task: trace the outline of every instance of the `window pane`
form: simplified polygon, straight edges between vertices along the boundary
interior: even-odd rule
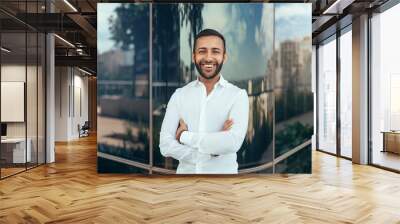
[[[98,151],[107,154],[128,159],[132,161],[147,164],[149,163],[149,69],[149,4],[98,4],[98,19],[105,25],[99,26],[99,31],[102,35],[98,43],[98,133]],[[103,160],[99,159],[99,167],[104,167]],[[114,170],[108,170],[108,172],[119,172],[119,168]],[[99,171],[104,171],[104,169],[99,169]]]
[[[281,9],[288,7],[286,4],[276,4],[275,17],[277,18],[275,32],[275,47],[274,56],[276,61],[274,71],[275,114],[276,118],[275,129],[275,158],[289,151],[299,145],[311,139],[313,132],[313,96],[311,88],[311,55],[312,51],[311,44],[311,12],[306,14],[308,16],[294,16]],[[311,10],[310,5],[302,4],[297,4],[296,9],[304,13]],[[296,22],[291,23],[286,22],[291,20]]]
[[[400,6],[399,4],[382,13],[374,15],[372,19],[372,53],[371,108],[371,119],[372,123],[371,127],[372,139],[372,163],[400,171],[400,113],[399,106],[400,84],[400,64],[398,58],[398,53],[400,50],[400,46],[398,41],[400,37],[400,33],[392,28],[397,27],[400,20]]]
[[[189,4],[191,7],[184,8],[179,6],[179,4],[153,4],[153,80],[152,84],[153,92],[153,140],[154,166],[171,170],[176,170],[179,162],[170,157],[165,157],[161,154],[159,146],[160,142],[159,139],[162,122],[166,111],[166,107],[171,96],[177,88],[181,87],[192,81],[195,74],[190,62],[191,50],[187,48],[189,37],[192,38],[191,30],[199,27],[203,19],[200,17],[191,20],[186,16],[180,16],[180,11],[185,11],[198,14],[202,12],[203,4]],[[187,29],[190,20],[190,30]]]
[[[26,32],[21,30],[21,32],[3,32],[1,35],[1,47],[8,50],[1,50],[1,107],[1,123],[3,127],[1,145],[1,172],[3,177],[25,170],[26,162],[31,162],[31,148],[26,149],[26,134],[25,103],[26,79],[27,70],[26,63]],[[28,144],[31,145],[30,139]]]
[[[16,19],[0,13],[2,22],[0,26],[1,38],[1,78],[2,100],[4,96],[9,102],[2,101],[2,119],[2,143],[0,147],[1,155],[0,161],[1,173],[1,177],[3,177],[35,166],[39,163],[44,163],[45,157],[45,102],[45,80],[44,76],[45,52],[45,34],[39,33],[31,27]],[[45,0],[39,1],[1,1],[0,7],[13,14],[21,20],[26,21],[35,27],[38,21],[37,13],[43,13],[43,7]],[[16,109],[9,108],[9,105],[20,108]],[[6,115],[13,115],[16,116],[12,119]]]
[[[29,158],[27,163],[27,167],[30,168],[37,166],[38,162],[38,96],[38,61],[39,63],[38,52],[39,38],[38,33],[34,30],[27,28],[27,54],[26,97],[27,97],[26,102],[26,114],[27,122],[26,120],[27,130],[27,150],[32,152],[28,154]],[[38,19],[37,14],[39,10],[38,2],[27,2],[26,12],[28,17],[26,19],[31,21],[32,23],[36,23]]]
[[[351,158],[352,156],[352,34],[351,30],[342,35],[340,38],[340,96],[340,107],[341,135],[340,139],[341,145],[340,149],[341,151],[341,155]]]
[[[325,151],[336,154],[336,41],[334,36],[333,40],[329,41],[329,42],[319,46],[318,51],[318,98],[318,107],[319,119],[318,123],[319,127],[318,132],[318,148]]]

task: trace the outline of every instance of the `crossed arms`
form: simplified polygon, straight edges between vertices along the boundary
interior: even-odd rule
[[[249,104],[247,94],[244,90],[241,90],[236,97],[231,109],[229,119],[233,122],[229,125],[228,121],[221,127],[221,131],[215,132],[203,132],[183,131],[179,137],[177,131],[180,120],[178,106],[177,91],[172,95],[167,107],[166,113],[162,125],[160,135],[160,149],[162,154],[167,157],[172,157],[180,161],[184,161],[196,164],[196,157],[197,153],[202,153],[212,155],[220,155],[232,153],[236,153],[240,148],[246,134],[248,123]]]

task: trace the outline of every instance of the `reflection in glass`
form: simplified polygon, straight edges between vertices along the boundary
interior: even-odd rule
[[[278,173],[311,173],[311,145],[308,145],[294,154],[292,155],[288,158],[275,165],[275,172]]]
[[[288,5],[282,4],[277,4],[276,8],[275,49],[272,57],[274,76],[275,110],[275,158],[282,155],[292,149],[310,139],[313,132],[313,97],[311,88],[311,37],[309,34],[311,31],[311,24],[306,22],[303,17],[297,17],[287,13],[282,9]],[[298,26],[302,26],[304,31],[290,32],[286,30],[296,30]],[[290,23],[286,22],[289,18],[298,22]],[[312,9],[304,7],[302,12]],[[308,16],[312,15],[309,12]]]
[[[319,120],[318,124],[319,126],[318,141],[318,145],[319,149],[332,153],[336,153],[336,38],[332,36],[332,40],[324,44],[319,46],[318,51],[318,63],[319,67],[318,76],[318,94],[319,106],[318,110],[319,116],[318,115]]]
[[[99,173],[131,173],[148,174],[148,170],[147,169],[143,169],[133,166],[122,163],[112,160],[107,159],[100,157],[97,158],[97,162],[98,166],[97,169]]]
[[[149,44],[149,4],[99,4],[98,9],[100,13],[112,8],[113,10],[107,22],[110,34],[109,38],[113,46],[104,51],[100,42],[98,45],[98,126],[98,152],[116,156],[139,162],[145,164],[149,164]],[[107,165],[99,161],[98,167],[99,171],[104,171],[103,166]],[[111,166],[109,172],[121,172],[118,169],[112,170],[114,166]]]
[[[192,62],[192,47],[195,34],[206,28],[216,29],[225,36],[228,58],[222,70],[223,77],[235,85],[247,91],[250,106],[249,125],[246,138],[237,156],[240,169],[253,168],[273,161],[274,147],[278,147],[281,153],[309,140],[312,133],[312,109],[313,100],[311,92],[311,29],[310,24],[311,18],[304,16],[310,5],[294,4],[294,8],[300,12],[298,17],[293,18],[282,10],[283,5],[256,3],[248,4],[180,3],[178,4],[153,4],[151,9],[145,4],[99,4],[98,8],[100,23],[108,25],[99,29],[102,35],[98,45],[98,81],[99,123],[100,127],[98,132],[99,152],[113,155],[164,169],[175,170],[177,166],[177,161],[162,156],[159,147],[159,134],[167,103],[175,90],[196,79],[196,71]],[[305,30],[293,29],[276,31],[275,24],[286,26],[287,19],[304,22],[307,26]],[[279,107],[279,113],[276,111],[279,132],[275,137],[277,141],[274,146],[274,106]],[[149,84],[149,38],[152,50],[152,80]],[[149,134],[152,135],[152,165],[149,159]],[[149,37],[149,9],[151,11],[152,33]],[[151,105],[152,126],[150,132],[149,110]],[[281,86],[274,85],[274,79],[280,79]],[[152,98],[149,99],[149,85],[152,91]],[[99,162],[100,170],[107,168]],[[272,172],[272,167],[264,172]],[[139,146],[143,143],[143,151]],[[301,23],[294,26],[302,27]]]
[[[163,118],[165,114],[167,104],[171,96],[176,89],[185,85],[194,78],[194,68],[190,62],[191,48],[188,42],[192,42],[193,35],[192,31],[198,32],[201,28],[203,21],[201,17],[190,17],[190,14],[201,15],[204,6],[201,2],[200,4],[159,4],[153,6],[153,78],[152,82],[153,94],[153,109],[152,113],[153,119],[153,146],[154,160],[153,164],[158,167],[176,170],[178,163],[171,158],[166,158],[161,155],[159,147],[159,135]],[[188,58],[183,58],[182,52],[188,56]]]
[[[266,169],[260,170],[254,173],[261,174],[272,174],[273,172],[273,168],[271,167]]]

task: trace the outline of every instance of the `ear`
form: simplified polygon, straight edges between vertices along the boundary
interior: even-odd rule
[[[192,54],[192,62],[195,63],[195,55],[193,51]]]
[[[228,57],[227,53],[226,52],[224,53],[223,62],[225,63],[227,61]]]

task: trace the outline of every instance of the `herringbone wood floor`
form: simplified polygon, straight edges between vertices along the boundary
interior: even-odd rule
[[[96,139],[91,137],[66,144],[57,144],[56,151],[57,163],[40,167],[7,179],[0,181],[0,223],[173,223],[374,223],[400,223],[400,175],[368,166],[351,165],[351,162],[318,152],[313,152],[313,175],[282,175],[227,177],[147,177],[131,175],[99,175],[96,171]]]

